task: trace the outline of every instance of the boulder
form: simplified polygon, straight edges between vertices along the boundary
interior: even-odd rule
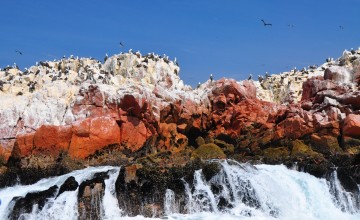
[[[71,158],[76,158],[83,159],[93,154],[97,151],[103,148],[113,144],[120,144],[120,129],[114,118],[109,117],[105,116],[104,117],[90,118],[84,120],[73,124],[72,129],[73,133],[70,146],[68,152]]]
[[[59,126],[43,125],[35,132],[33,140],[34,142],[34,146],[32,150],[32,154],[35,155],[40,154],[49,155],[53,157],[58,157],[62,152],[66,152],[68,150],[72,135],[71,126]]]
[[[352,81],[352,77],[350,73],[347,69],[347,68],[339,66],[333,66],[326,69],[324,75],[324,80],[331,80],[340,83],[349,83]]]
[[[197,157],[205,160],[210,159],[226,159],[226,156],[221,148],[215,144],[209,143],[211,144],[206,144],[202,145],[199,147],[194,151],[193,150],[192,156],[193,158],[197,158]]]
[[[355,137],[359,137],[360,139],[360,115],[350,114],[346,117],[346,118],[344,122],[343,130],[343,134],[344,136]]]
[[[125,116],[120,119],[122,120],[121,127],[121,138],[120,143],[127,149],[128,149],[132,152],[134,152],[138,150],[142,147],[143,147],[147,139],[147,138],[151,136],[151,134],[147,129],[145,125],[142,121],[135,117],[131,116]]]

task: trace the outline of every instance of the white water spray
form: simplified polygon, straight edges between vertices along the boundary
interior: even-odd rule
[[[164,212],[167,219],[287,219],[330,219],[360,219],[360,214],[358,201],[360,195],[344,191],[335,171],[329,180],[319,179],[306,173],[288,169],[284,166],[240,164],[234,161],[217,161],[221,167],[221,171],[206,182],[201,169],[194,173],[193,183],[188,183],[183,180],[184,184],[186,201],[185,207],[181,207],[184,201],[178,201],[184,198],[169,189],[164,192]],[[102,219],[112,220],[119,219],[144,219],[144,216],[129,217],[120,209],[116,195],[115,184],[120,168],[112,167],[95,167],[77,171],[61,176],[42,180],[34,184],[26,186],[17,185],[0,190],[0,198],[2,202],[0,206],[0,219],[7,219],[12,210],[11,200],[17,196],[24,196],[28,193],[46,190],[53,185],[61,186],[69,176],[74,176],[79,184],[84,181],[92,178],[95,173],[108,171],[109,178],[105,180],[105,187],[100,209]],[[78,190],[73,191],[66,191],[56,198],[49,198],[45,205],[41,210],[35,204],[31,213],[22,214],[20,219],[67,219],[78,219]],[[180,210],[187,214],[179,214]]]

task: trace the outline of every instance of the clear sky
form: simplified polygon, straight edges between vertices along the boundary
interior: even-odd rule
[[[169,55],[172,60],[176,56],[181,68],[180,75],[186,84],[194,85],[207,80],[211,72],[215,78],[230,77],[239,80],[247,78],[249,74],[278,73],[295,67],[299,69],[305,66],[323,63],[328,56],[338,58],[344,49],[356,48],[360,47],[360,0],[201,0],[120,0],[116,1],[84,0],[41,1],[15,0],[10,1],[2,0],[0,4],[0,67],[17,63],[20,68],[30,67],[37,61],[59,59],[64,55],[69,56],[93,57],[102,60],[106,52],[110,55],[133,49],[144,54],[150,52]],[[272,24],[273,26],[264,27],[260,19]],[[123,49],[119,44],[120,40],[126,45]],[[17,54],[14,50],[20,50],[24,55]]]

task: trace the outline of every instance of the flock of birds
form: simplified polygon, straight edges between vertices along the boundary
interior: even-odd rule
[[[273,24],[268,22],[263,19],[259,20],[261,21],[264,27],[272,27],[273,25]],[[258,75],[258,79],[260,82],[264,80],[264,77],[260,75]],[[19,50],[15,50],[15,54],[16,53],[20,55],[23,55],[23,52]],[[165,62],[169,62],[169,59],[165,54],[163,58]],[[120,47],[125,47],[125,46],[124,42],[120,41],[119,43]],[[289,29],[290,28],[294,28],[296,26],[293,24],[288,24]],[[108,56],[107,53],[104,59],[104,63],[107,60]],[[340,25],[339,24],[339,27],[342,31],[344,28],[344,26]],[[266,80],[269,76],[267,72],[266,71],[265,78]],[[210,77],[211,83],[213,80],[213,76],[211,73]],[[250,74],[248,78],[248,80],[251,80],[252,78],[252,74]],[[201,84],[200,81],[197,86],[197,88],[199,88]],[[178,64],[175,57],[174,63]],[[132,49],[131,50],[130,48],[129,53],[132,53]],[[309,66],[310,68],[314,68],[314,66]],[[153,58],[155,58],[155,56],[153,53]],[[296,67],[295,66],[294,71],[296,71]],[[139,52],[135,53],[133,54],[138,54]],[[18,68],[17,65],[16,68]],[[158,57],[157,59],[159,59]],[[1,88],[1,84],[0,86]]]
[[[2,69],[5,77],[0,80],[0,91],[3,91],[3,86],[6,84],[12,84],[13,82],[17,82],[23,85],[23,77],[33,73],[35,77],[40,74],[45,74],[52,82],[58,80],[68,81],[70,79],[71,71],[78,75],[74,82],[77,84],[83,81],[88,81],[94,83],[110,84],[111,76],[115,76],[114,70],[103,68],[108,56],[106,53],[103,63],[93,58],[83,58],[75,57],[72,55],[67,59],[65,55],[60,60],[36,62],[35,66],[28,69],[26,67],[24,72],[21,71],[15,62],[13,66],[8,66]],[[143,55],[138,51],[134,52],[131,48],[128,53],[134,55],[138,58],[136,68],[142,68],[147,69],[150,59],[153,62],[164,62],[168,64],[171,63],[179,67],[176,57],[172,60],[165,54],[161,56],[154,53],[150,53]],[[27,83],[30,92],[34,91],[37,84],[35,80]],[[121,58],[117,56],[116,61],[118,66],[121,66]],[[175,67],[174,74],[178,75],[178,71]],[[121,41],[120,44],[123,48],[124,45]],[[124,54],[122,51],[120,55]],[[22,95],[22,93],[16,95]]]

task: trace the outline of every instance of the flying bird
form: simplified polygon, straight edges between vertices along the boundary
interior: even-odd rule
[[[272,26],[272,24],[270,23],[266,23],[262,18],[261,21],[262,21],[264,26]]]
[[[23,55],[23,53],[21,51],[17,50],[15,50],[15,52],[21,55]]]
[[[343,30],[345,28],[341,25],[338,27]]]
[[[123,47],[124,47],[124,45],[121,41],[120,43],[120,46]]]
[[[293,24],[288,24],[288,27],[293,28],[296,26]]]

